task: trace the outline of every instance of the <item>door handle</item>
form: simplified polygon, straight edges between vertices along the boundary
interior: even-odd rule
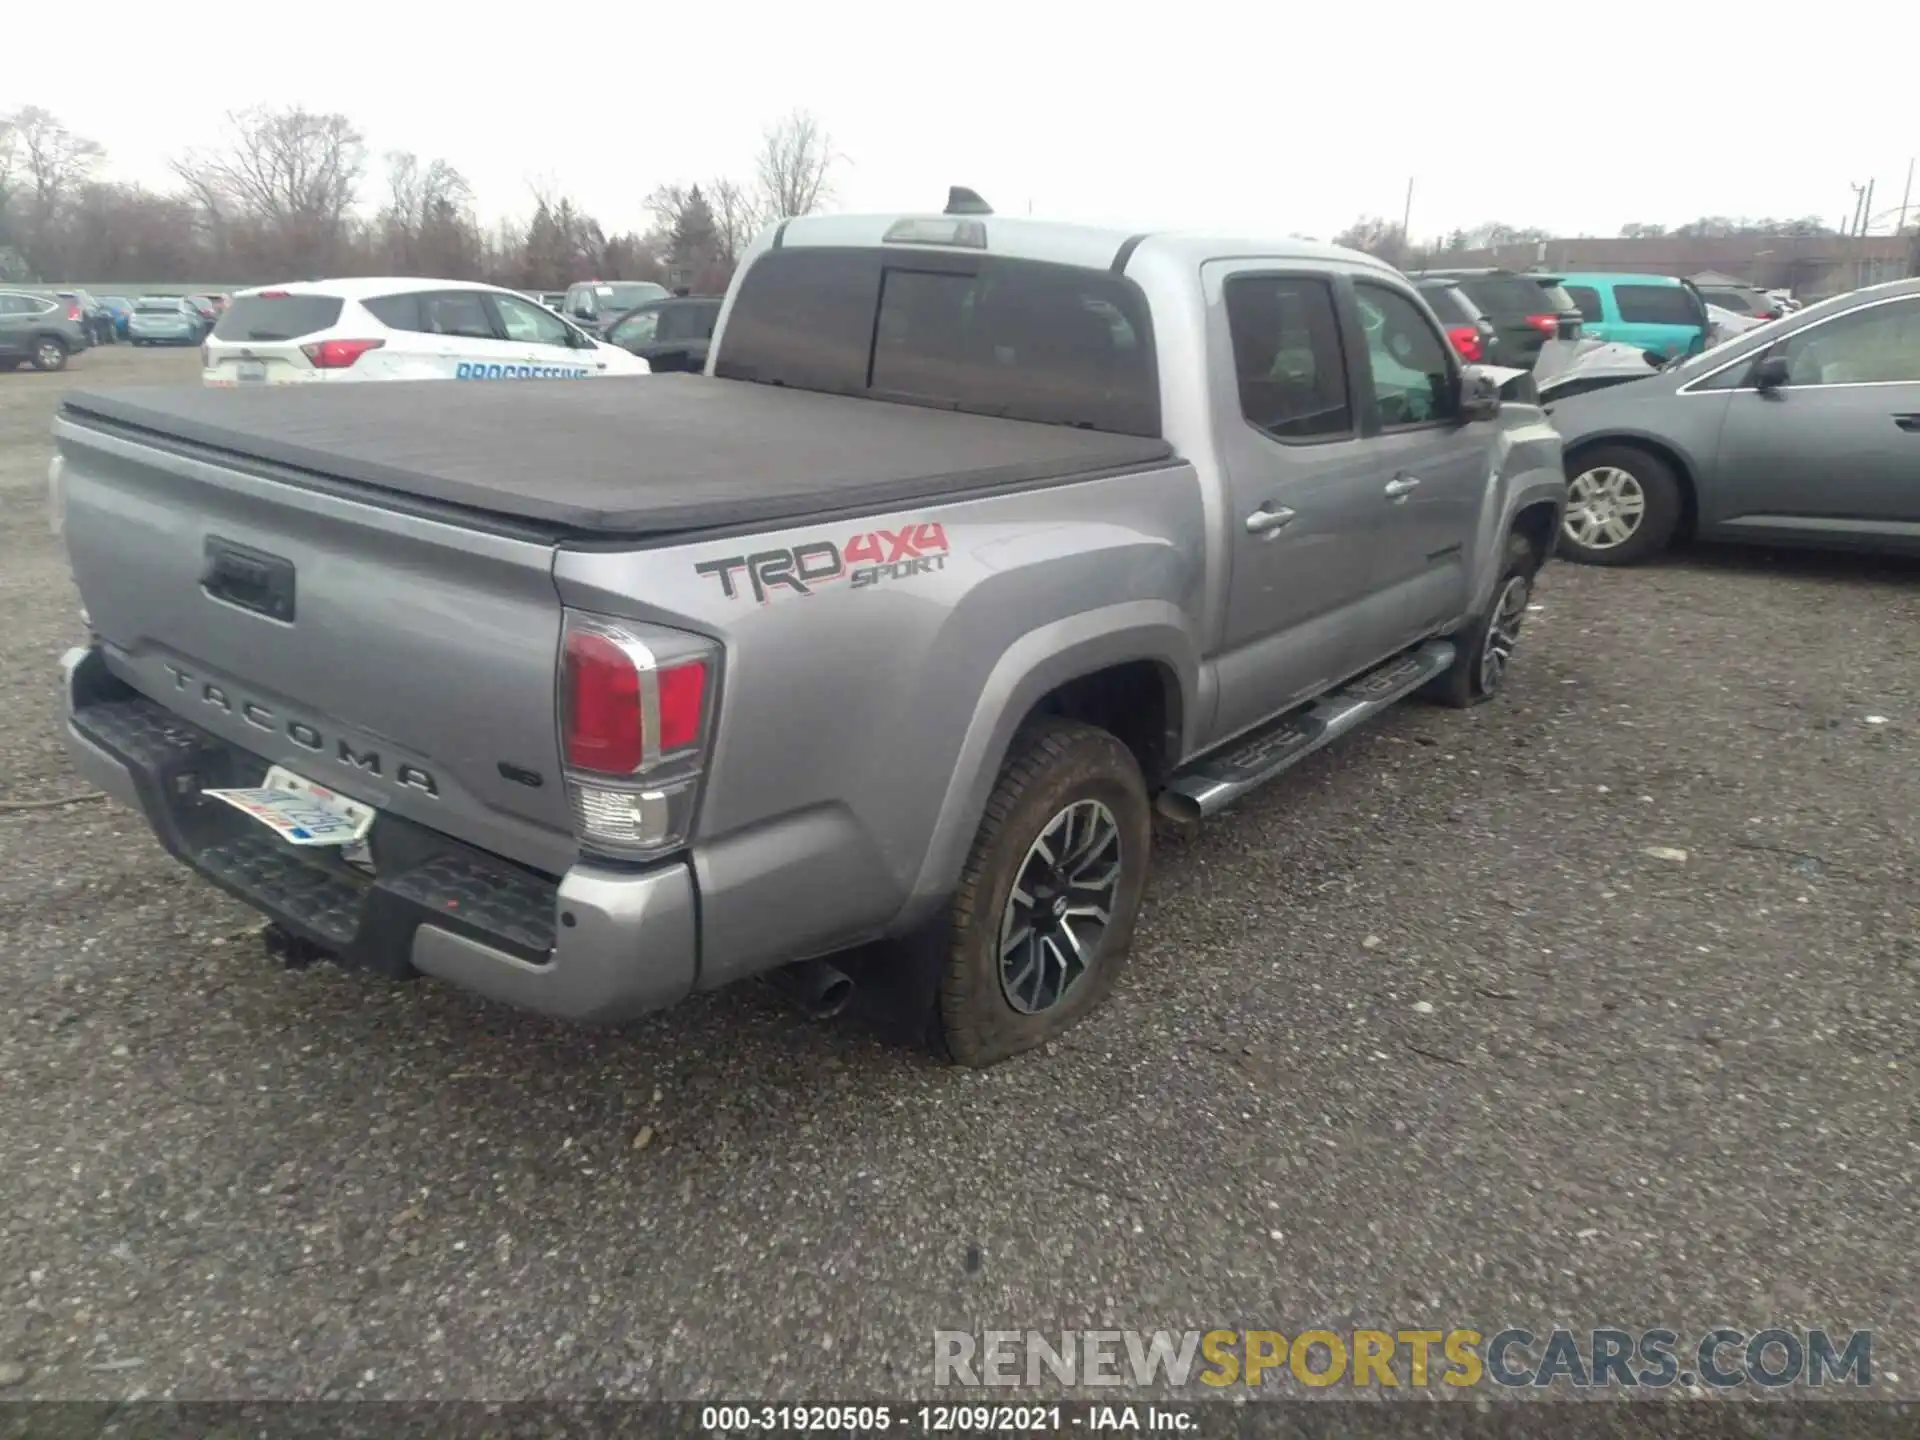
[[[1893,417],[1896,424],[1901,430],[1911,433],[1920,433],[1920,414],[1897,414]]]
[[[1288,508],[1268,505],[1264,506],[1247,516],[1245,526],[1248,533],[1258,535],[1275,533],[1296,518],[1296,512]]]
[[[1387,483],[1384,489],[1387,498],[1398,500],[1413,492],[1421,483],[1418,478],[1401,476]]]

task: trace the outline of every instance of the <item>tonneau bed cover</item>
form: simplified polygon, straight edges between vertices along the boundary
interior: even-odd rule
[[[1165,441],[691,375],[661,375],[576,381],[419,381],[385,384],[295,385],[239,389],[147,387],[70,394],[63,417],[83,427],[99,422],[404,496],[587,535],[647,536],[714,527],[795,520],[824,511],[889,508],[1036,482],[1097,476],[1163,461],[1173,453]]]

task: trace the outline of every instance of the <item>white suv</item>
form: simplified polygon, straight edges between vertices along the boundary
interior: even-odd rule
[[[414,278],[354,278],[264,287],[236,294],[203,347],[203,381],[213,386],[320,381],[572,379],[649,373],[647,362],[597,340],[525,296],[496,287],[468,282]]]

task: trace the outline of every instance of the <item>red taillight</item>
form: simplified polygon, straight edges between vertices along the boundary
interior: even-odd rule
[[[1526,323],[1541,331],[1550,338],[1557,335],[1559,322],[1556,314],[1534,314],[1526,317]]]
[[[660,751],[671,753],[696,744],[699,739],[706,678],[705,662],[695,661],[659,671]]]
[[[1449,328],[1448,337],[1461,358],[1470,363],[1480,363],[1484,357],[1482,341],[1477,327],[1469,325],[1460,325]]]
[[[606,774],[630,774],[638,770],[644,758],[640,671],[632,658],[615,641],[594,632],[576,630],[567,635],[564,654],[565,750],[570,767]]]
[[[621,643],[594,630],[570,630],[564,646],[562,692],[565,754],[570,768],[605,775],[630,775],[640,770],[650,751],[645,723],[649,677],[660,731],[652,748],[654,756],[666,756],[696,745],[700,739],[707,677],[705,660],[693,660],[646,672]]]
[[[67,318],[71,321],[77,322],[81,320],[82,314],[80,307],[77,305],[70,305],[67,314]]]
[[[384,345],[384,339],[359,339],[353,340],[337,339],[311,343],[301,346],[302,351],[317,369],[342,369],[352,367],[361,356]]]

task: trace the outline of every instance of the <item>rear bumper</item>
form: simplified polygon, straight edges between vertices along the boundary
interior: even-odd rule
[[[521,1008],[580,1022],[616,1021],[670,1005],[693,989],[697,967],[697,903],[691,870],[679,860],[636,871],[578,863],[557,882],[393,815],[383,816],[372,834],[374,873],[287,844],[202,789],[258,784],[267,762],[180,719],[111,676],[97,650],[81,648],[62,657],[68,692],[67,747],[81,778],[143,815],[167,851],[222,889],[270,917],[283,929],[347,961],[399,977],[425,972]]]

